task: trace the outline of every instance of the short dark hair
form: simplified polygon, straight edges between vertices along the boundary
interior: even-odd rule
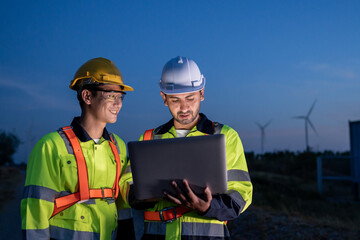
[[[83,108],[84,104],[84,100],[82,98],[82,91],[85,90],[89,90],[94,98],[95,97],[97,96],[97,92],[93,85],[86,85],[84,86],[80,89],[77,91],[77,98],[79,102],[81,109]]]

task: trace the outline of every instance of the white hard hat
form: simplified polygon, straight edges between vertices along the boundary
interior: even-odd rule
[[[172,59],[166,63],[163,69],[161,78],[159,83],[161,91],[167,94],[174,94],[187,93],[192,92],[199,91],[204,88],[205,84],[205,77],[201,73],[196,63],[192,60],[185,57],[179,57],[179,56]]]

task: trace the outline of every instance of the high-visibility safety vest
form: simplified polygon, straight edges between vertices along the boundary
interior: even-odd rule
[[[92,140],[66,136],[73,131],[64,129],[45,135],[35,146],[29,158],[23,198],[21,202],[22,230],[26,239],[102,239],[115,239],[118,219],[114,197],[127,190],[118,184],[121,173],[125,171],[127,160],[125,143],[116,135],[107,133],[105,128],[103,136],[97,144]],[[72,137],[77,141],[71,142]],[[72,144],[78,143],[77,147]]]
[[[119,183],[121,171],[121,164],[119,155],[116,147],[113,140],[109,141],[110,146],[116,162],[116,175],[114,183],[113,188],[89,189],[88,174],[87,168],[85,160],[79,141],[76,136],[71,126],[61,128],[67,137],[73,149],[77,165],[79,187],[79,191],[68,195],[56,198],[53,212],[52,217],[62,211],[80,201],[85,201],[96,198],[113,199],[115,200],[118,196],[119,192]]]
[[[177,206],[173,203],[165,200],[158,201],[153,208],[147,210],[144,215],[145,221],[145,237],[163,239],[229,239],[229,233],[225,221],[234,219],[250,205],[252,200],[252,192],[253,188],[248,171],[244,152],[241,141],[236,131],[228,126],[213,122],[207,119],[204,114],[200,114],[201,118],[197,125],[188,133],[186,137],[207,135],[210,134],[225,134],[227,164],[228,186],[226,194],[227,200],[231,199],[238,207],[234,212],[231,207],[230,210],[233,215],[231,218],[218,213],[229,209],[216,208],[217,206],[212,207],[202,217],[193,211],[189,211],[186,208]],[[151,131],[148,131],[139,138],[140,141],[147,139],[149,135],[153,139],[176,138],[176,130],[173,125],[173,118],[169,122]],[[122,177],[122,181],[128,181],[131,185],[132,177],[130,172]],[[224,218],[220,220],[215,217]],[[181,154],[175,151],[174,154]],[[212,202],[214,202],[215,195]]]

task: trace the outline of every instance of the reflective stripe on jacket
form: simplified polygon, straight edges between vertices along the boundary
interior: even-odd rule
[[[184,239],[188,238],[195,239],[225,239],[229,238],[229,233],[224,221],[234,219],[250,205],[252,200],[252,192],[253,188],[248,171],[243,148],[241,141],[236,131],[226,125],[222,125],[220,133],[225,135],[228,178],[228,190],[226,194],[214,195],[209,209],[202,217],[193,211],[187,213],[178,219],[170,223],[166,223],[154,221],[145,221],[145,234],[151,236],[162,236],[168,239]],[[201,118],[197,125],[188,133],[187,137],[204,135],[217,133],[211,121],[207,119],[205,115],[201,114]],[[172,138],[176,137],[176,131],[173,125],[173,119],[169,122],[155,129],[153,135],[153,139]],[[154,207],[147,211],[157,211],[176,205],[168,201],[163,200],[156,203]],[[131,183],[132,179],[130,172],[122,180]],[[139,140],[143,141],[143,134]]]
[[[116,235],[117,219],[117,209],[114,200],[100,199],[91,199],[82,203],[78,203],[61,212],[50,219],[54,206],[54,199],[78,191],[78,180],[76,160],[69,142],[62,131],[51,133],[43,137],[35,146],[30,156],[28,163],[24,194],[21,204],[22,226],[25,239],[114,239]],[[114,183],[116,172],[116,164],[115,159],[109,144],[110,136],[108,132],[104,128],[104,134],[97,145],[81,127],[77,126],[75,118],[72,125],[76,125],[74,131],[79,139],[86,163],[88,172],[89,187],[93,189],[100,188],[112,188]],[[124,142],[117,136],[112,133],[112,137],[117,146],[120,157],[123,172],[126,166],[126,147]]]

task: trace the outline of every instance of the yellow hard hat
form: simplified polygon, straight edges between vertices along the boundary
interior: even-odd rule
[[[73,79],[70,84],[70,88],[77,91],[85,85],[90,84],[102,83],[105,84],[115,84],[121,86],[123,91],[133,91],[133,88],[124,84],[123,77],[121,73],[114,63],[108,59],[99,57],[97,58],[91,59],[85,63],[79,68],[75,74]]]

